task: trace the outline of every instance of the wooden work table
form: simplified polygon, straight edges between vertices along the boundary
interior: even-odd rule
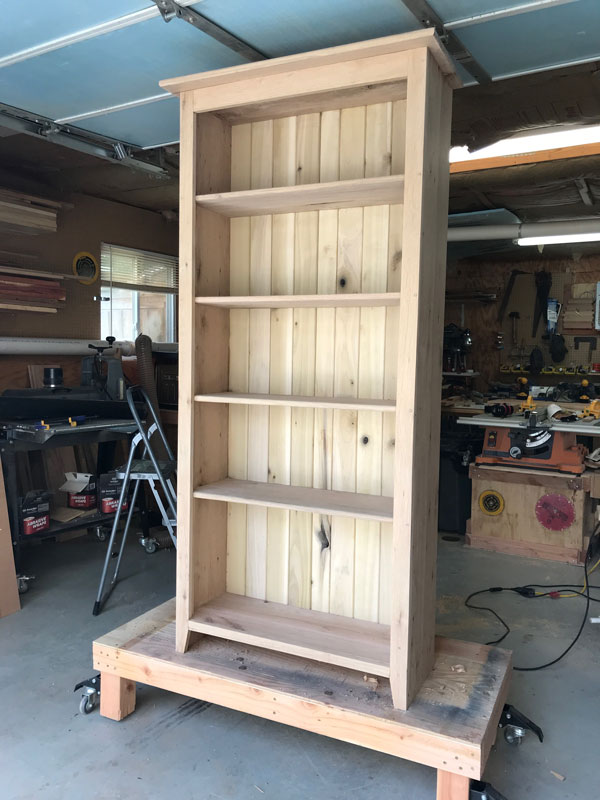
[[[212,637],[201,637],[184,655],[175,651],[175,602],[174,598],[93,642],[94,667],[101,672],[100,714],[119,721],[134,711],[136,681],[220,705],[433,767],[438,771],[437,800],[468,800],[470,779],[480,780],[496,734],[499,719],[506,699],[511,668],[511,653],[502,649],[437,637],[434,667],[407,712],[393,708],[389,680],[365,676],[360,672]]]

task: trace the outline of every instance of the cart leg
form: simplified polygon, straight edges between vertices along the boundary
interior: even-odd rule
[[[469,800],[470,779],[467,777],[437,769],[437,800]]]
[[[116,721],[120,721],[133,712],[135,708],[136,696],[136,685],[134,681],[122,678],[117,675],[111,673],[101,672],[100,707],[100,715]]]

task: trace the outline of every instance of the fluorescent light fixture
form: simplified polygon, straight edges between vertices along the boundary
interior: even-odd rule
[[[525,237],[514,240],[520,246],[543,245],[591,242],[600,241],[600,231],[592,233],[560,234],[556,235]]]

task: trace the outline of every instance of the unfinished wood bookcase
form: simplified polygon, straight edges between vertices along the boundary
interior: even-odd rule
[[[433,665],[440,382],[448,192],[448,159],[453,67],[432,31],[421,31],[167,81],[161,85],[181,96],[179,499],[176,647],[185,653],[194,634],[219,637],[389,678],[395,707],[406,709]]]

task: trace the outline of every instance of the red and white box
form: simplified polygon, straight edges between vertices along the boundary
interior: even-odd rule
[[[25,495],[21,500],[21,511],[22,529],[23,535],[27,536],[45,531],[50,528],[50,512],[49,514],[51,492],[39,490],[32,490]]]
[[[122,488],[123,483],[122,479],[118,478],[115,472],[109,472],[99,476],[97,483],[98,506],[103,514],[110,514],[117,512],[118,503]],[[129,506],[129,498],[125,497],[121,511],[127,510]]]
[[[70,508],[83,509],[88,509],[95,508],[97,504],[96,499],[96,479],[94,475],[86,473],[70,472],[65,474],[66,482],[60,487],[60,491],[66,492],[68,496],[68,505]]]

